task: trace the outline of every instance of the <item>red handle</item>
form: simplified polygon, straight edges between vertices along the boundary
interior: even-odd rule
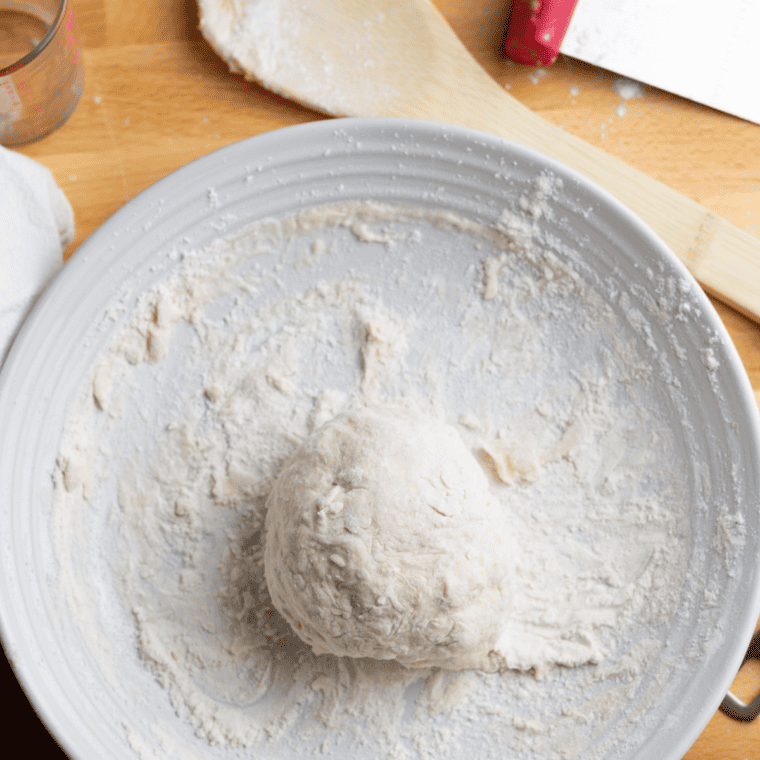
[[[504,44],[505,53],[511,59],[519,63],[534,65],[548,65],[558,57],[560,45],[569,25],[577,0],[514,0]]]

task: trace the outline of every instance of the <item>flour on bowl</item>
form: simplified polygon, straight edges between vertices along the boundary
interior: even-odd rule
[[[669,414],[676,391],[663,381],[672,358],[652,351],[648,316],[604,282],[592,280],[580,257],[541,233],[537,222],[552,215],[550,197],[560,188],[543,179],[524,200],[492,226],[442,209],[351,201],[316,207],[286,218],[262,220],[204,249],[183,251],[172,274],[145,293],[85,379],[65,429],[56,474],[54,533],[61,567],[60,592],[77,616],[82,636],[106,677],[154,715],[126,728],[136,754],[146,757],[224,757],[238,748],[264,745],[271,759],[320,752],[359,758],[420,758],[508,752],[517,758],[595,758],[636,730],[638,711],[651,704],[675,667],[659,634],[695,592],[685,574],[690,551],[689,494],[692,472]],[[265,505],[283,465],[313,431],[351,409],[389,403],[456,428],[510,538],[510,564],[500,581],[508,604],[485,667],[446,672],[425,662],[408,669],[393,660],[316,654],[276,609],[265,576]],[[728,516],[719,540],[730,549],[742,536]]]

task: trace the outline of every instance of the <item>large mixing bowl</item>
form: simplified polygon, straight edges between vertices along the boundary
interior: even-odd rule
[[[464,128],[418,121],[351,119],[315,123],[281,130],[228,146],[173,173],[128,203],[83,244],[43,294],[21,331],[0,374],[0,605],[2,641],[15,672],[44,723],[74,760],[238,757],[238,750],[222,748],[196,736],[172,706],[172,697],[135,656],[135,631],[110,581],[108,559],[96,546],[110,529],[96,505],[69,534],[77,549],[67,550],[54,504],[54,481],[63,431],[86,374],[145,292],[170,275],[185,254],[265,217],[282,217],[319,204],[366,201],[449,211],[487,226],[497,225],[504,209],[532,217],[559,262],[566,257],[619,321],[622,338],[646,360],[659,398],[651,400],[673,433],[673,459],[685,476],[687,563],[671,617],[630,632],[659,642],[659,649],[630,698],[603,731],[590,735],[585,757],[676,760],[682,756],[715,712],[739,668],[760,609],[760,424],[753,394],[736,351],[717,314],[687,270],[645,224],[603,190],[567,168],[518,145]],[[488,247],[446,245],[447,230],[437,229],[439,249],[425,252],[424,273],[435,271],[444,302],[467,280],[474,282]],[[402,279],[394,269],[395,258],[409,253],[379,242],[381,255],[346,261],[339,246],[318,265],[333,268],[328,274],[351,270],[388,294]],[[282,272],[282,292],[327,275],[302,265]],[[589,351],[582,342],[563,346],[563,362]],[[536,179],[549,176],[558,192],[544,198]],[[146,392],[145,404],[171,404],[171,398]],[[286,745],[271,745],[266,757],[289,756]],[[119,442],[105,441],[115,459]],[[82,582],[74,588],[68,581],[78,573]]]

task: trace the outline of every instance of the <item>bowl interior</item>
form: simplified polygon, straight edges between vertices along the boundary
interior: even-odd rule
[[[251,737],[244,732],[213,735],[227,711],[255,710],[241,698],[220,699],[216,721],[199,719],[147,641],[153,629],[123,602],[122,578],[130,574],[118,476],[126,467],[148,468],[152,441],[185,413],[182,399],[208,397],[210,375],[230,379],[236,369],[194,363],[199,324],[249,326],[256,313],[261,341],[247,347],[252,363],[278,331],[301,330],[315,363],[296,383],[350,394],[363,360],[353,353],[342,363],[323,360],[342,338],[338,323],[308,309],[301,295],[349,278],[362,308],[379,302],[414,325],[408,347],[410,386],[421,398],[430,391],[452,421],[475,412],[484,418],[516,419],[516,407],[535,408],[534,386],[565,388],[605,378],[604,366],[614,366],[616,388],[626,386],[626,431],[636,430],[636,450],[656,452],[644,489],[650,495],[678,486],[684,514],[674,516],[672,549],[683,557],[667,615],[631,618],[631,630],[613,632],[619,643],[605,688],[617,699],[611,712],[598,707],[604,691],[588,666],[555,670],[543,681],[529,673],[500,686],[488,681],[491,703],[513,716],[500,738],[518,756],[553,749],[545,731],[528,731],[530,742],[515,738],[531,720],[551,724],[560,686],[567,705],[590,705],[600,727],[577,740],[579,757],[680,759],[708,721],[734,677],[760,609],[758,570],[759,428],[754,398],[737,353],[712,306],[686,270],[645,225],[608,194],[561,165],[510,142],[462,128],[417,121],[346,119],[285,129],[234,144],[178,170],[127,204],[83,244],[41,298],[25,324],[0,374],[0,516],[5,545],[0,582],[3,645],[39,714],[72,758],[229,757]],[[93,374],[136,313],[204,247],[256,225],[258,240],[272,232],[260,220],[289,218],[314,207],[341,208],[333,216],[295,226],[267,251],[244,235],[231,264],[191,283],[238,283],[210,291],[199,321],[170,317],[166,351],[121,367],[111,378]],[[272,730],[271,757],[293,757],[328,740],[320,732],[296,744]],[[107,415],[97,393],[122,383],[126,409]],[[294,293],[300,321],[272,310],[264,331],[261,311]],[[622,665],[625,654],[644,649],[655,641],[634,678]],[[74,503],[58,497],[68,477],[91,494]],[[333,743],[337,756],[376,756],[344,738]],[[87,474],[74,473],[72,447],[89,454]],[[478,746],[477,730],[460,734],[461,756]],[[221,553],[229,519],[207,550]],[[493,330],[502,323],[500,356],[493,356]],[[672,568],[665,549],[657,567]]]

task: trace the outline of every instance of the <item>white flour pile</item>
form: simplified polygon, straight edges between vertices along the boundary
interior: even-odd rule
[[[595,758],[626,737],[672,671],[657,632],[675,614],[688,579],[687,465],[677,456],[681,445],[668,420],[667,360],[654,367],[646,353],[647,320],[623,299],[616,309],[582,278],[582,267],[540,240],[537,226],[556,187],[543,177],[529,196],[492,229],[442,211],[352,203],[315,208],[288,219],[263,221],[205,250],[183,253],[172,276],[146,294],[87,377],[66,426],[56,477],[55,538],[61,565],[60,586],[105,677],[137,702],[127,734],[135,752],[147,758],[238,757],[236,748],[255,748],[269,759],[312,755],[402,759],[442,757]],[[314,654],[273,607],[264,575],[264,506],[282,466],[305,437],[346,409],[388,402],[455,427],[484,472],[499,521],[512,540],[512,563],[504,576],[509,600],[488,670],[407,669],[392,661]],[[346,566],[346,555],[328,556],[335,569]],[[425,535],[413,539],[425,551]]]

